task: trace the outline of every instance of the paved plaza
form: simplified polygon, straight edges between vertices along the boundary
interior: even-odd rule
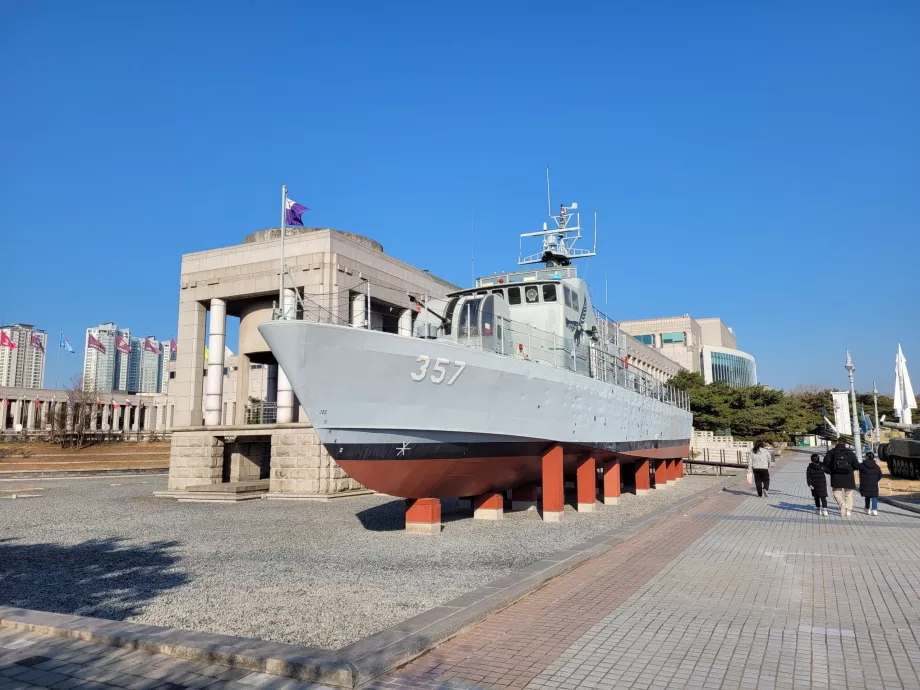
[[[429,688],[920,688],[920,516],[881,504],[877,518],[857,512],[846,522],[832,506],[830,518],[817,518],[803,477],[807,455],[794,454],[774,475],[770,498],[758,499],[742,486],[715,495],[629,539],[374,683],[372,689]],[[242,688],[316,687],[273,676],[134,651],[120,650],[0,628],[0,688],[177,688],[187,687]]]

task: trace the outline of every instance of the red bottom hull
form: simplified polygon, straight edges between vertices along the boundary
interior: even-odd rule
[[[489,492],[506,490],[541,482],[542,456],[474,457],[451,459],[385,459],[353,460],[337,459],[337,463],[353,478],[368,488],[392,496],[406,498],[448,498],[479,495]],[[627,463],[637,458],[662,459],[688,458],[689,444],[661,448],[613,453],[596,453],[597,460],[605,460],[616,457]],[[564,455],[564,472],[574,474],[577,459],[585,453]]]

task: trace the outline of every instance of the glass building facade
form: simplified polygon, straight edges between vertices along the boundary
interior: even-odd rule
[[[758,383],[754,358],[747,354],[737,350],[730,350],[726,348],[716,348],[704,347],[702,354],[702,369],[706,383],[721,382],[734,387],[754,386]]]

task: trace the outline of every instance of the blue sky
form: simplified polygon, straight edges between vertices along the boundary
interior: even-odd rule
[[[56,334],[62,327],[79,352],[62,356],[62,379],[81,368],[84,328],[106,321],[166,339],[176,332],[180,254],[237,243],[250,231],[277,224],[280,183],[312,210],[308,221],[374,237],[393,255],[463,285],[469,284],[471,242],[475,245],[477,274],[510,267],[516,262],[519,233],[541,228],[545,212],[544,167],[551,165],[554,203],[578,201],[581,210],[599,213],[599,257],[582,266],[602,303],[605,264],[609,275],[609,312],[619,319],[685,314],[721,317],[736,330],[740,347],[756,355],[761,380],[778,388],[803,384],[845,385],[844,349],[853,348],[859,388],[891,389],[897,342],[920,378],[920,325],[916,274],[920,216],[920,5],[911,2],[701,3],[218,3],[18,3],[0,8],[0,132],[0,243],[4,284],[0,320],[31,322]]]

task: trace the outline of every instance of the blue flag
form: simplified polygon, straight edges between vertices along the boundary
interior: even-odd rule
[[[61,338],[60,347],[71,353],[75,353],[75,351],[69,342],[67,338],[63,336],[63,333],[61,333]]]

